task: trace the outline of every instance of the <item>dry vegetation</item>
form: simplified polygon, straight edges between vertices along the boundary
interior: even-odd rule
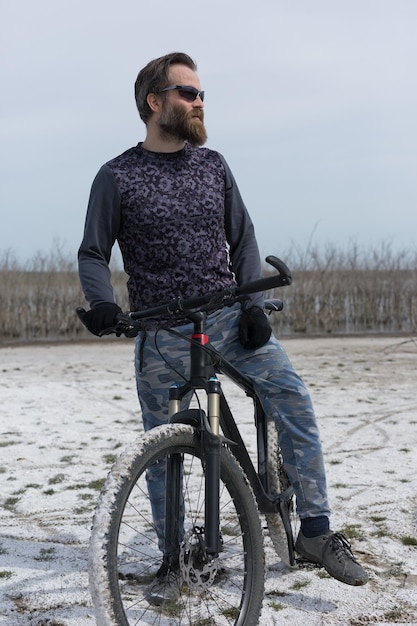
[[[76,307],[85,305],[85,300],[81,290],[78,277],[76,259],[62,254],[58,251],[47,256],[39,255],[25,265],[19,264],[13,255],[8,253],[0,259],[0,342],[41,340],[76,339],[90,336],[84,328],[75,313]],[[113,274],[115,296],[121,307],[128,309],[125,272],[116,269]]]
[[[287,290],[281,290],[280,295],[285,301],[284,313],[278,322],[279,332],[286,334],[303,333],[309,335],[336,333],[343,334],[378,332],[383,333],[414,333],[417,329],[417,251],[393,253],[389,245],[382,245],[379,249],[361,251],[357,246],[353,246],[347,251],[341,251],[331,245],[323,249],[309,247],[305,252],[294,249],[287,259],[293,275],[293,285]]]
[[[310,246],[302,252],[294,246],[289,253],[281,255],[292,270],[293,286],[280,290],[276,295],[285,301],[284,311],[275,317],[276,330],[282,335],[300,334],[313,335],[330,333],[343,334],[371,332],[414,333],[417,329],[417,252],[393,253],[389,245],[383,245],[378,249],[362,251],[354,245],[346,252],[331,246],[321,248]],[[0,342],[38,340],[77,339],[89,336],[78,321],[74,309],[85,302],[79,284],[75,258],[64,254],[58,249],[47,256],[39,255],[24,265],[18,262],[12,253],[5,253],[0,259]],[[113,283],[116,301],[127,310],[126,275],[116,266],[113,270]]]

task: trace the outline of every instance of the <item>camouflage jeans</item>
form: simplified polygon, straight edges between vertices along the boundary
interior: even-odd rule
[[[274,417],[285,467],[293,486],[297,500],[297,511],[300,518],[330,515],[327,497],[325,473],[320,439],[313,407],[309,394],[303,382],[297,374],[283,348],[274,336],[261,348],[254,350],[245,350],[238,341],[238,332],[240,313],[240,304],[211,314],[207,319],[207,330],[211,343],[238,369],[252,380],[265,412]],[[158,351],[155,346],[155,333],[147,331],[146,339],[143,344],[144,335],[140,334],[136,340],[135,361],[137,389],[142,412],[142,417],[145,431],[168,421],[168,398],[169,386],[175,382],[179,382],[179,378],[160,356],[160,351],[177,372],[187,376],[189,368],[189,343],[162,330],[158,332],[156,339]],[[163,534],[164,503],[164,476],[155,466],[154,471],[148,473],[148,487],[153,506],[154,519],[159,521],[158,535]],[[192,333],[192,324],[187,324],[176,328],[189,338]]]

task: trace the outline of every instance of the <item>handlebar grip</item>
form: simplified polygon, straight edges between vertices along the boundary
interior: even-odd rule
[[[277,269],[280,274],[285,275],[291,278],[291,274],[290,270],[286,264],[280,259],[272,255],[270,255],[265,259],[267,263],[271,265],[276,269]]]
[[[265,291],[278,287],[291,285],[292,281],[291,272],[284,262],[274,256],[268,256],[265,260],[279,272],[277,274],[256,280],[236,288],[236,293],[242,295]]]

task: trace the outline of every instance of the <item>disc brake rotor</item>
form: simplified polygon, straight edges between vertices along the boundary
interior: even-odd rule
[[[208,589],[214,582],[217,572],[217,558],[207,555],[204,544],[204,527],[196,527],[186,532],[180,550],[179,560],[181,573],[184,581],[191,588],[201,591]]]

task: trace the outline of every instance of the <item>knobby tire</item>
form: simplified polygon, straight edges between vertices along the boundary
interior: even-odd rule
[[[220,527],[222,548],[216,563],[217,573],[213,583],[201,588],[183,583],[179,600],[168,605],[154,606],[144,598],[162,559],[154,527],[146,484],[146,470],[158,460],[164,462],[168,454],[177,453],[183,456],[184,530],[204,527],[204,480],[199,439],[191,425],[172,424],[151,430],[122,454],[113,467],[102,490],[94,517],[89,550],[89,572],[90,586],[97,622],[101,626],[131,626],[139,624],[186,625],[252,626],[257,625],[262,605],[264,586],[264,556],[261,524],[253,493],[238,463],[227,448],[221,448]]]
[[[267,467],[269,484],[272,495],[276,495],[286,490],[290,485],[290,481],[284,468],[275,423],[272,417],[267,416],[268,441],[267,458]],[[290,565],[290,560],[288,548],[288,542],[282,521],[280,513],[269,513],[265,515],[269,533],[272,543],[276,552],[279,557],[286,565]],[[293,536],[296,537],[298,530],[299,522],[295,508],[295,496],[292,496],[292,500],[289,504],[290,512],[290,518]]]

